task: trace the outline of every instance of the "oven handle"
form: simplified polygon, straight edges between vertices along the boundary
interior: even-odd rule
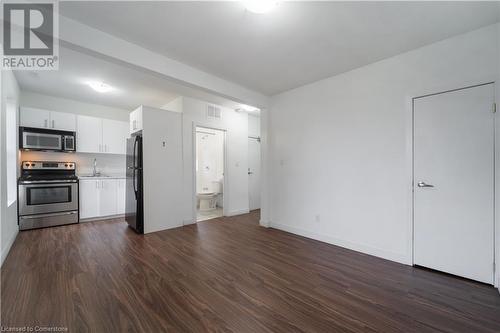
[[[70,212],[54,213],[40,214],[34,215],[20,216],[20,218],[25,219],[34,219],[42,217],[62,216],[66,215],[70,215],[77,214],[77,211],[72,211]]]
[[[75,180],[45,180],[41,181],[20,181],[19,184],[41,184],[52,183],[50,184],[59,183],[76,183],[79,181]]]

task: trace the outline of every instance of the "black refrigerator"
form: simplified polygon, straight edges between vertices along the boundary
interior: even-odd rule
[[[143,174],[142,141],[142,131],[134,134],[129,138],[127,140],[126,173],[126,212],[125,217],[128,225],[138,233],[143,234],[144,230],[143,203]]]

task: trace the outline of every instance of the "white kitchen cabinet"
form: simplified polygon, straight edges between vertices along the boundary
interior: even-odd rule
[[[20,125],[25,127],[44,128],[49,128],[50,115],[50,111],[41,109],[26,107],[20,107]]]
[[[129,116],[130,124],[130,134],[140,131],[143,129],[143,114],[142,105],[135,110],[131,112]]]
[[[78,115],[77,118],[77,134],[76,138],[77,144],[77,152],[84,152],[91,153],[102,152],[102,121],[100,118]]]
[[[128,124],[125,122],[78,115],[77,120],[77,152],[97,153],[126,154],[126,140],[129,134],[128,131]]]
[[[51,111],[50,114],[50,121],[49,125],[51,129],[54,129],[68,131],[72,131],[72,132],[76,131],[76,116],[77,115],[68,113]]]
[[[99,192],[100,200],[100,216],[108,216],[117,214],[117,179],[105,179],[100,181],[99,189],[100,193]]]
[[[80,219],[107,217],[107,216],[122,215],[125,213],[125,179],[80,179]]]
[[[99,194],[100,192],[98,188],[99,184],[99,180],[95,179],[88,179],[84,180],[79,180],[79,201],[80,219],[92,218],[100,216],[100,198]]]
[[[35,108],[27,107],[20,107],[20,125],[26,127],[45,128],[50,129],[70,131],[76,131],[76,115],[70,113],[58,112],[47,110]]]
[[[102,119],[102,141],[103,149],[105,153],[120,154],[126,154],[126,140],[129,135],[129,131],[128,124],[125,122],[113,120],[106,119]]]
[[[126,180],[124,179],[117,179],[117,196],[116,194],[117,202],[117,214],[125,214],[126,206]]]

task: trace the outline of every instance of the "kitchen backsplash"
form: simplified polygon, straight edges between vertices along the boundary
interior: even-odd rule
[[[110,175],[125,174],[126,155],[103,154],[81,153],[65,153],[51,152],[29,151],[22,151],[21,153],[20,162],[25,161],[50,161],[75,162],[77,165],[77,174],[88,174],[92,173],[94,157],[97,160],[97,170],[106,175]]]

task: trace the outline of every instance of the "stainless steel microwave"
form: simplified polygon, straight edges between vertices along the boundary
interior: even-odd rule
[[[76,149],[76,132],[45,129],[24,127],[19,127],[19,145],[21,150],[38,150],[49,151],[70,152],[74,152]]]

